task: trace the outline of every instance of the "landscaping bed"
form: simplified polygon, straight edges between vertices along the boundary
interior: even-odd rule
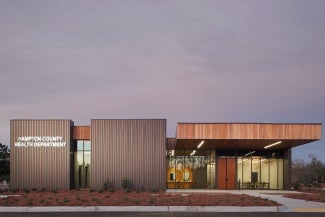
[[[255,197],[243,194],[238,195],[227,193],[167,193],[163,191],[134,191],[126,192],[121,190],[113,192],[106,191],[80,190],[74,189],[76,190],[60,190],[26,191],[6,192],[1,195],[8,195],[8,197],[0,199],[0,206],[278,206],[279,204],[273,201],[259,197]]]
[[[309,201],[320,202],[325,203],[325,191],[321,189],[314,189],[312,190],[302,190],[298,191],[302,193],[298,194],[285,194],[282,196],[289,198],[296,199],[300,199]]]

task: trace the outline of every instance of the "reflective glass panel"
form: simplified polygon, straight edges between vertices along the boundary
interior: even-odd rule
[[[85,140],[84,143],[84,150],[86,151],[90,151],[91,149],[91,142],[87,140]]]

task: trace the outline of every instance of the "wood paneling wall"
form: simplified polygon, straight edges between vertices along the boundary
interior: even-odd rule
[[[142,188],[149,189],[166,189],[166,120],[154,120],[149,119],[145,120],[91,120],[91,139],[92,143],[91,164],[91,188],[96,189],[102,189],[104,181],[108,178],[112,181],[115,188],[121,188],[121,181],[123,177],[128,178],[131,182],[133,188],[138,189]]]
[[[90,140],[91,138],[90,126],[74,126],[73,129],[73,139],[76,140]]]
[[[71,131],[73,124],[73,122],[69,120],[10,120],[10,127],[11,154],[10,163],[10,184],[12,188],[35,188],[39,189],[43,188],[54,189],[69,189],[70,185],[70,153]],[[24,136],[62,136],[66,146],[64,147],[17,147],[14,145],[18,137],[22,137]]]
[[[322,124],[275,124],[253,123],[179,123],[177,126],[177,139],[284,139],[282,140],[291,139],[318,140],[322,138]]]

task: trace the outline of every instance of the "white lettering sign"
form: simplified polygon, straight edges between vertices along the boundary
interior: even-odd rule
[[[66,146],[66,142],[63,141],[63,137],[61,136],[45,136],[41,137],[37,136],[26,136],[22,137],[18,137],[17,140],[14,145],[16,147],[64,147]]]

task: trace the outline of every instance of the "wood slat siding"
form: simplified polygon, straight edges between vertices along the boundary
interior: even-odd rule
[[[10,127],[11,154],[10,165],[10,184],[12,188],[28,188],[30,189],[35,188],[39,189],[43,188],[54,189],[69,189],[70,183],[70,151],[71,129],[73,125],[73,122],[69,120],[10,120]],[[14,145],[18,137],[22,137],[23,136],[62,136],[65,143],[66,141],[66,147],[15,147]]]
[[[92,161],[91,166],[91,188],[96,189],[102,189],[104,181],[108,178],[112,181],[115,188],[121,188],[121,181],[124,176],[131,181],[132,188],[137,189],[143,188],[148,189],[166,189],[166,120],[147,120],[91,120],[91,132],[92,150],[91,157]]]
[[[90,130],[90,126],[74,126],[73,129],[73,139],[76,140],[90,140],[91,138],[90,133],[91,135]]]
[[[272,140],[276,139],[291,140],[297,139],[304,140],[317,140],[321,139],[322,135],[322,124],[280,124],[248,123],[179,123],[177,126],[177,131],[176,135],[177,139],[268,139]]]
[[[166,149],[169,150],[174,150],[176,145],[176,138],[167,138],[166,141]]]

